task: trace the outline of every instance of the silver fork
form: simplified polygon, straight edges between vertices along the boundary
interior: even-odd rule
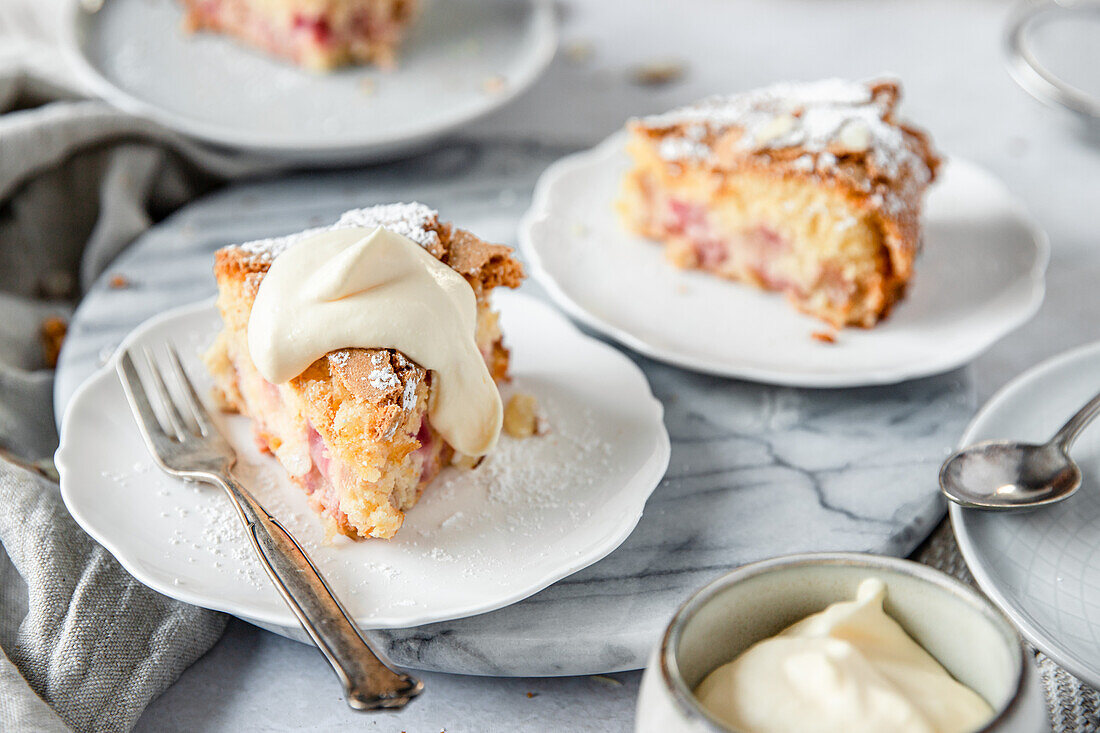
[[[246,529],[246,533],[265,570],[291,610],[334,669],[343,684],[348,705],[357,710],[395,709],[403,707],[424,690],[421,681],[389,668],[362,637],[349,616],[315,566],[288,531],[262,507],[231,473],[237,455],[203,406],[174,349],[167,345],[168,364],[178,388],[171,391],[150,349],[142,349],[153,397],[152,401],[129,350],[122,353],[116,365],[127,397],[146,444],[159,466],[170,475],[217,485],[226,491]]]

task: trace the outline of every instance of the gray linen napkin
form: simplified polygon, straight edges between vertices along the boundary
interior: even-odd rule
[[[136,235],[169,211],[226,178],[263,169],[259,162],[207,151],[151,123],[122,114],[97,101],[83,99],[57,81],[0,58],[0,731],[115,731],[130,730],[147,704],[220,637],[226,620],[219,614],[170,600],[138,583],[76,525],[61,502],[57,484],[46,477],[57,441],[52,408],[52,375],[42,338],[43,323],[51,318],[67,319],[80,293]]]

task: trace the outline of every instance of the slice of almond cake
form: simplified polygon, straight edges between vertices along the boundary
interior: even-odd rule
[[[630,122],[627,149],[634,164],[624,178],[619,208],[626,227],[664,244],[671,263],[784,293],[796,307],[837,327],[848,325],[871,327],[886,316],[905,293],[920,244],[920,216],[923,192],[935,177],[940,162],[925,133],[896,119],[900,88],[895,81],[852,82],[834,79],[811,83],[782,84],[737,95],[709,98],[695,105]]]
[[[250,416],[258,446],[278,459],[292,479],[306,490],[315,509],[339,532],[354,538],[391,538],[402,525],[404,515],[456,451],[443,431],[463,423],[463,415],[454,416],[456,399],[471,391],[454,382],[446,395],[439,394],[450,367],[426,368],[398,349],[352,342],[378,325],[384,331],[392,321],[422,340],[449,341],[469,350],[498,404],[486,407],[487,425],[499,414],[499,397],[492,382],[507,379],[509,356],[489,297],[496,286],[518,287],[524,275],[510,248],[484,242],[469,232],[439,221],[436,211],[414,203],[371,207],[346,212],[335,225],[290,236],[226,247],[216,253],[215,273],[219,289],[217,305],[225,326],[204,358],[226,408]],[[367,327],[330,343],[349,346],[322,350],[283,381],[265,379],[248,329],[265,328],[268,341],[312,337],[343,328],[360,315]],[[469,300],[469,320],[456,321],[409,289],[407,277],[421,266],[415,257],[424,253],[435,267],[460,275],[443,296]],[[283,292],[266,294],[269,301],[290,312],[279,317],[298,319],[290,325],[272,326],[252,312],[267,277],[279,258],[312,257],[334,245],[333,236],[345,238],[338,255],[320,257],[317,272],[283,272]],[[346,297],[352,291],[376,298],[383,293],[392,309],[384,324],[371,323],[377,302],[358,307]],[[323,290],[331,279],[339,293],[317,299],[316,310],[289,305]],[[385,248],[415,242],[413,255],[400,262]],[[363,250],[377,259],[356,270],[351,256]],[[451,404],[447,425],[432,424],[437,411]],[[379,270],[392,280],[347,285],[365,277],[380,278]],[[432,287],[440,272],[421,277],[422,287]],[[495,434],[476,443],[475,453],[495,441]],[[418,298],[415,302],[394,300],[387,294],[396,289],[398,296]],[[350,320],[331,308],[352,307]],[[302,292],[285,293],[287,281]],[[426,355],[438,344],[420,344]]]

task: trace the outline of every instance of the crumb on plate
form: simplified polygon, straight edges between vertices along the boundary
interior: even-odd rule
[[[494,75],[487,78],[483,81],[482,88],[483,91],[488,94],[498,94],[504,91],[506,84],[506,78],[500,75]]]
[[[459,468],[471,470],[477,468],[484,460],[486,456],[480,456],[476,457],[465,455],[455,450],[451,460],[451,464]]]
[[[539,433],[538,401],[533,395],[525,393],[515,393],[508,401],[504,409],[503,426],[504,432],[513,438],[525,438]]]

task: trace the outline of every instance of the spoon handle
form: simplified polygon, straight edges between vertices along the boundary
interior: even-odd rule
[[[1068,452],[1075,440],[1083,430],[1100,412],[1100,394],[1098,394],[1068,420],[1065,424],[1055,435],[1052,442],[1060,447],[1064,452]]]

